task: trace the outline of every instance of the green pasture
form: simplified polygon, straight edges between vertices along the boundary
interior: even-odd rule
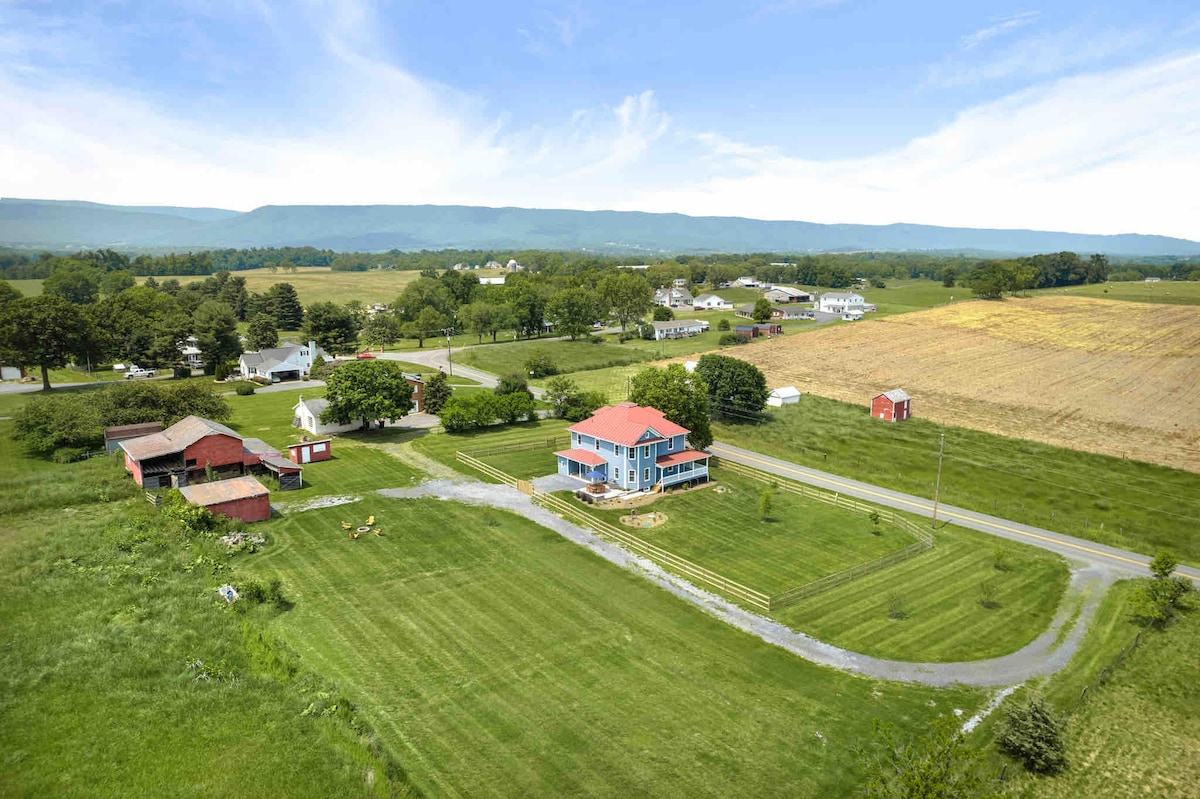
[[[456,355],[456,360],[460,363],[498,375],[513,374],[527,375],[526,362],[536,354],[544,354],[554,363],[560,373],[566,373],[628,364],[648,360],[650,356],[642,350],[625,345],[582,339],[574,341],[551,339],[541,339],[471,348]]]
[[[369,751],[370,730],[350,728],[351,708],[335,719],[304,711],[328,686],[317,679],[283,666],[278,653],[268,655],[256,631],[265,607],[241,616],[216,601],[215,587],[234,577],[214,542],[186,540],[134,491],[119,462],[103,458],[65,466],[26,460],[9,448],[7,423],[0,432],[0,662],[0,795],[109,797],[187,795],[226,797],[273,795],[303,796],[410,795],[399,771]],[[197,680],[197,660],[214,679]]]
[[[872,737],[872,718],[888,718],[907,728],[922,726],[936,714],[962,707],[968,714],[982,702],[982,693],[883,684],[814,666],[740,632],[543,528],[505,512],[436,500],[390,500],[373,496],[354,506],[356,514],[373,514],[386,534],[349,541],[339,528],[345,507],[307,512],[271,523],[267,528],[278,544],[245,563],[257,576],[278,576],[291,588],[297,607],[273,620],[271,630],[298,652],[302,663],[340,684],[378,732],[383,752],[399,763],[419,790],[430,795],[625,795],[852,796],[862,778],[854,748]]]
[[[672,495],[662,496],[637,510],[641,517],[653,512],[667,513],[668,522],[652,528],[630,528],[631,532],[646,541],[758,591],[774,594],[908,546],[914,539],[896,528],[880,525],[881,536],[873,534],[872,525],[866,517],[785,491],[772,491],[772,510],[768,521],[761,521],[756,508],[761,491],[770,490],[767,484],[714,467],[710,473],[715,484]],[[620,518],[630,511],[589,509],[601,519],[621,528]],[[726,489],[723,493],[715,490],[718,484]]]
[[[937,531],[934,549],[771,614],[777,619],[822,641],[877,657],[907,661],[948,662],[993,658],[1018,650],[1044,632],[1053,620],[1070,577],[1066,564],[1054,554],[969,530],[950,527]],[[996,607],[986,608],[980,604],[980,584],[986,581],[994,587]],[[1002,552],[1003,571],[995,568],[997,552]],[[886,534],[899,539],[900,530],[888,530]],[[894,602],[902,618],[892,618]]]
[[[939,434],[947,434],[941,485],[942,502],[1151,555],[1163,548],[1173,549],[1186,561],[1200,564],[1200,475],[1141,462],[1070,450],[961,428],[945,427],[916,417],[898,425],[871,419],[867,408],[806,394],[797,404],[768,412],[768,421],[757,425],[713,422],[715,440],[892,489],[932,499],[937,475]]]
[[[1147,283],[1143,281],[1113,282],[1030,291],[1030,295],[1052,295],[1059,294],[1090,297],[1104,299],[1163,304],[1200,305],[1200,282],[1190,281],[1170,281],[1164,280],[1156,283]]]
[[[547,419],[463,433],[447,433],[422,436],[413,440],[413,446],[421,453],[458,471],[489,482],[495,482],[456,460],[455,453],[460,450],[470,454],[489,449],[503,450],[514,445],[537,444],[546,445],[533,450],[507,453],[491,453],[480,458],[485,462],[520,479],[529,479],[557,472],[557,463],[552,454],[553,447],[550,442],[554,439],[562,439],[560,448],[568,448],[566,427],[570,424],[564,420]]]

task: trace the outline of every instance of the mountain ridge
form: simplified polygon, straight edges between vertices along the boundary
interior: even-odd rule
[[[453,205],[266,205],[243,213],[226,209],[165,206],[119,206],[88,202],[0,198],[0,245],[49,248],[98,247],[161,249],[204,249],[307,245],[332,250],[505,249],[591,250],[652,255],[689,252],[794,252],[885,251],[990,252],[1016,255],[1067,250],[1125,256],[1200,255],[1200,242],[1172,237],[1132,233],[1105,235],[1019,229],[960,228],[900,223],[886,225],[836,224],[630,211],[589,211]]]

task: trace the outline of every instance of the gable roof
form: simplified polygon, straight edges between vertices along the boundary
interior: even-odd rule
[[[328,407],[329,403],[327,399],[321,398],[305,399],[301,398],[293,409],[294,410],[302,406],[315,416],[319,417],[322,412]]]
[[[774,389],[770,392],[769,396],[778,398],[797,397],[801,396],[801,392],[793,386],[787,386]]]
[[[219,423],[196,416],[192,414],[161,432],[124,441],[120,445],[135,462],[180,452],[205,437],[211,435],[225,435],[241,441],[241,436],[230,428]]]
[[[849,301],[851,300],[864,301],[864,299],[861,295],[854,293],[830,292],[821,295],[821,299],[825,299],[837,301]]]
[[[597,409],[591,417],[569,427],[569,431],[595,437],[603,440],[627,446],[639,445],[648,431],[656,434],[653,438],[687,435],[690,431],[670,421],[658,410],[652,407],[639,406],[632,403],[622,403],[615,406],[607,406]]]
[[[883,396],[894,402],[902,402],[910,399],[910,397],[903,389],[894,389],[889,391],[884,392],[877,396]]]
[[[783,286],[774,286],[773,288],[769,289],[767,293],[775,292],[784,294],[790,296],[810,296],[808,293],[791,287]]]
[[[655,330],[667,330],[682,327],[708,327],[707,323],[696,319],[681,319],[677,320],[657,321],[650,323]]]
[[[148,422],[144,423],[132,424],[109,427],[104,429],[104,436],[105,440],[121,439],[145,436],[162,431],[163,427],[162,422]]]

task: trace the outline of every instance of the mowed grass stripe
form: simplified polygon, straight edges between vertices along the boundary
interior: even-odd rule
[[[981,659],[1007,654],[1036,639],[1053,619],[1070,577],[1065,564],[1058,557],[1011,542],[999,543],[975,532],[946,527],[937,534],[935,548],[914,558],[773,613],[785,623],[840,646],[876,656],[903,660],[950,661]],[[995,585],[998,608],[986,609],[979,604],[979,584],[985,580]],[[903,619],[888,618],[892,596],[909,615]],[[1009,571],[996,571],[993,560],[997,549],[1005,553]]]
[[[352,507],[311,511],[271,523],[268,530],[291,545],[273,554],[244,560],[245,567],[276,573],[291,587],[298,607],[276,619],[277,632],[303,656],[345,687],[419,786],[436,795],[708,795],[849,795],[858,777],[854,744],[870,735],[870,717],[881,714],[901,719],[928,719],[934,713],[924,704],[933,696],[969,711],[982,701],[980,693],[886,686],[874,697],[875,683],[814,667],[730,628],[647,582],[507,512],[442,502],[371,497]],[[338,521],[371,513],[396,536],[353,542],[340,538]],[[810,733],[818,723],[828,738],[824,745]]]

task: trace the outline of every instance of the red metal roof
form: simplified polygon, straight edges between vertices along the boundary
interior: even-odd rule
[[[654,408],[638,406],[628,402],[613,406],[600,407],[590,418],[569,427],[569,431],[586,435],[627,446],[638,445],[647,431],[651,429],[659,435],[654,438],[688,434],[688,430],[666,419],[662,412]]]
[[[656,458],[656,465],[660,467],[667,467],[677,465],[682,463],[705,459],[710,457],[709,453],[696,450],[686,450],[672,453]]]
[[[584,449],[571,449],[555,452],[555,455],[563,457],[576,462],[591,466],[596,466],[605,464],[606,460],[596,452]]]
[[[180,492],[189,503],[206,506],[261,496],[269,495],[269,490],[252,476],[241,476],[229,479],[180,487]]]

